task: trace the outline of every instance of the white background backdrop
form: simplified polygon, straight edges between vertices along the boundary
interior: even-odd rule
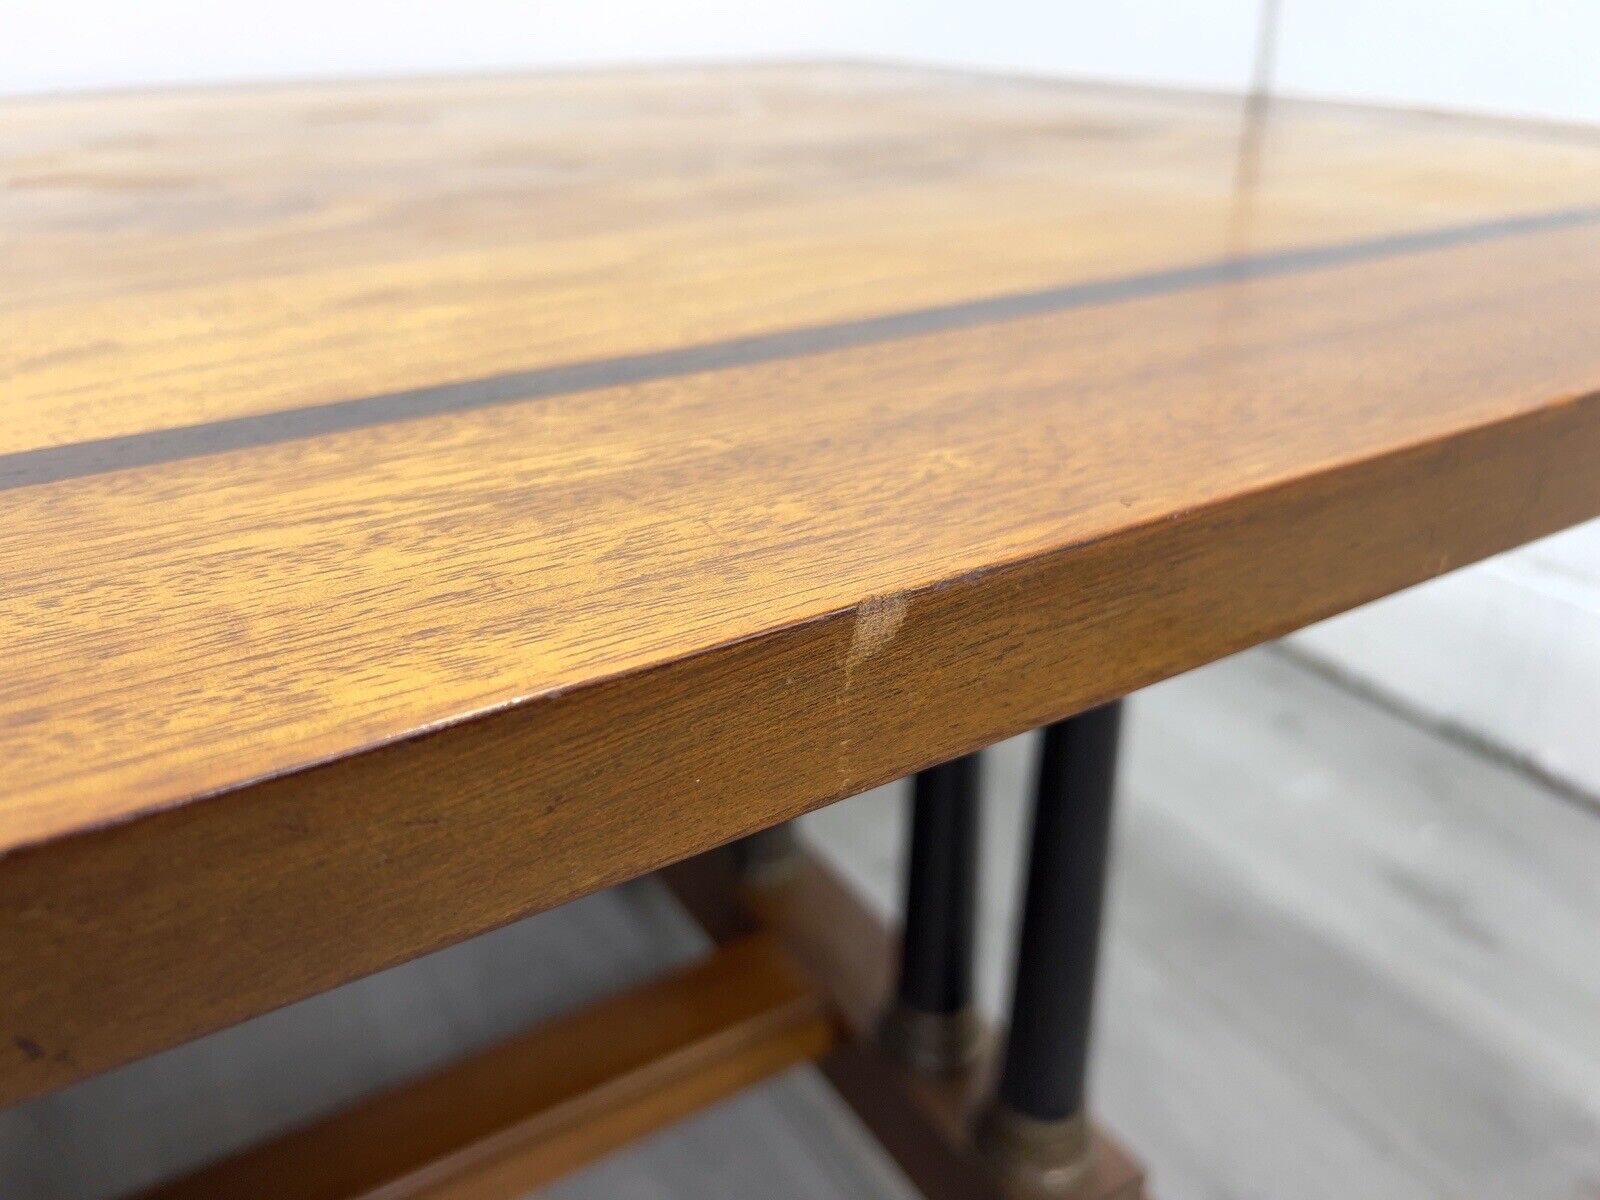
[[[495,0],[0,0],[0,94],[157,83],[505,68],[533,65],[767,56],[845,56],[906,59],[1233,90],[1248,86],[1264,0],[963,0],[802,0],[566,2]],[[1598,524],[1447,578],[1298,635],[1292,645],[1427,719],[1446,723],[1593,796],[1600,793],[1600,535]],[[1274,43],[1274,89],[1286,93],[1600,123],[1600,0],[1283,0]]]
[[[0,93],[160,82],[454,70],[542,64],[752,56],[858,56],[904,58],[1219,88],[1244,87],[1263,0],[921,0],[741,0],[615,0],[65,0],[0,0]],[[1600,4],[1593,0],[1282,0],[1276,77],[1283,91],[1600,122]]]

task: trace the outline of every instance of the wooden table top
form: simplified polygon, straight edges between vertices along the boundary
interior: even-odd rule
[[[0,696],[0,1101],[34,1093],[657,866],[1600,513],[1600,136],[1569,129],[1286,104],[1248,123],[1237,100],[883,67],[823,65],[599,73],[19,99],[0,104],[0,620],[6,656]]]

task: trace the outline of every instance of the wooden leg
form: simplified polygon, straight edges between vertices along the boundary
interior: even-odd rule
[[[833,871],[808,854],[779,880],[743,884],[725,856],[709,855],[673,867],[662,875],[689,912],[719,941],[760,928],[778,937],[827,998],[850,1037],[820,1062],[823,1070],[841,1096],[929,1200],[999,1200],[1007,1194],[1003,1183],[975,1153],[970,1135],[972,1114],[993,1078],[993,1055],[985,1052],[966,1068],[935,1078],[908,1069],[878,1048],[872,1031],[891,988],[898,939]],[[1126,1153],[1102,1132],[1094,1132],[1090,1172],[1072,1194],[1072,1200],[1141,1200],[1143,1175]]]
[[[771,935],[730,939],[711,957],[623,995],[605,1000],[497,1047],[144,1195],[150,1200],[509,1200],[788,1067],[816,1057],[834,1044],[836,1027],[824,1013],[813,988]]]

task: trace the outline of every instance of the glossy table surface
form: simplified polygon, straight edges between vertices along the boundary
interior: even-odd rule
[[[0,782],[0,1101],[35,1093],[641,872],[1600,513],[1600,135],[1567,129],[1280,103],[1249,119],[1238,100],[875,66],[805,65],[113,94],[0,103]]]

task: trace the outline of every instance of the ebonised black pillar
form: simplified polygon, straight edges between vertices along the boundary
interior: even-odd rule
[[[979,1027],[971,995],[979,830],[979,755],[973,754],[921,772],[915,776],[900,971],[896,996],[880,1028],[881,1043],[890,1054],[915,1069],[934,1074],[948,1072],[968,1063],[978,1048]]]
[[[992,1103],[979,1117],[976,1135],[984,1155],[1022,1194],[1065,1195],[1087,1174],[1090,1139],[1084,1104],[1087,1058],[1122,704],[1116,701],[1045,728],[1041,758],[1010,1022],[997,1092]]]

